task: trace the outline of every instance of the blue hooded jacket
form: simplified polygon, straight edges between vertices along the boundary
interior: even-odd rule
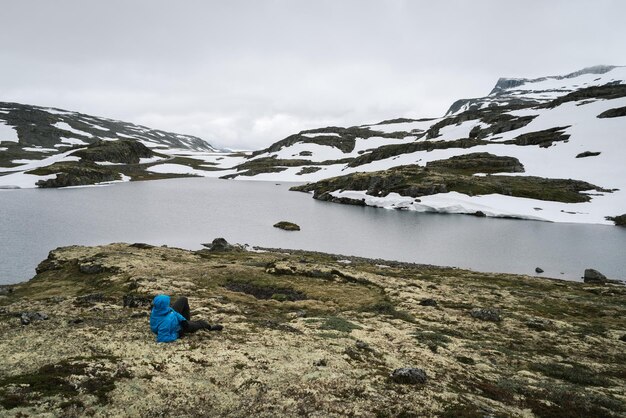
[[[166,295],[157,295],[153,301],[153,307],[150,318],[150,325],[151,331],[157,335],[157,342],[170,342],[174,341],[179,337],[179,333],[182,327],[181,323],[186,320],[182,315],[175,311],[170,306],[170,297]]]

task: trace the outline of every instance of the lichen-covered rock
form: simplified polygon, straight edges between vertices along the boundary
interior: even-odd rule
[[[598,271],[594,269],[586,269],[584,272],[583,281],[586,283],[593,283],[602,284],[607,283],[608,280],[607,277]]]
[[[210,244],[206,243],[200,244],[205,247],[210,251],[215,252],[225,252],[234,250],[236,247],[228,243],[226,239],[220,237],[214,239]]]
[[[390,377],[393,382],[401,384],[425,384],[428,380],[426,372],[422,369],[418,368],[400,368],[395,370],[391,373]]]
[[[20,315],[20,320],[22,325],[28,325],[33,321],[37,321],[48,320],[49,318],[47,314],[40,312],[22,312]]]
[[[123,307],[128,308],[146,307],[150,307],[152,303],[152,299],[149,297],[137,295],[128,294],[123,296]]]
[[[474,318],[479,319],[484,321],[495,322],[500,322],[502,319],[499,310],[495,309],[487,308],[478,308],[471,310],[470,315]]]
[[[528,328],[539,331],[544,331],[551,330],[555,328],[555,324],[552,321],[538,318],[530,318],[525,323]]]

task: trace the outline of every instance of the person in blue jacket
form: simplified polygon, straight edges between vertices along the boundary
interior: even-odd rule
[[[220,325],[211,325],[204,321],[190,321],[191,315],[187,297],[182,297],[176,300],[172,306],[170,306],[170,297],[166,295],[157,295],[153,301],[153,306],[150,318],[150,325],[151,331],[157,335],[157,342],[171,342],[181,337],[187,333],[193,333],[201,329],[218,331],[224,328]]]

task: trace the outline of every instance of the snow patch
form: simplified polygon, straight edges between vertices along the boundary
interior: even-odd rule
[[[76,129],[73,128],[68,124],[64,122],[57,122],[53,124],[52,125],[52,126],[58,129],[74,133],[75,134],[87,137],[92,138],[95,136],[90,133],[86,132]]]
[[[0,121],[0,141],[15,142],[19,142],[19,138],[18,137],[17,132],[14,127],[9,125],[4,121]]]

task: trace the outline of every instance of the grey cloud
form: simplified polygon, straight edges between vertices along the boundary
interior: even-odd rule
[[[626,13],[626,3],[618,0],[580,1],[527,0],[519,2],[497,0],[457,1],[346,0],[342,1],[189,1],[175,3],[162,0],[58,0],[54,2],[30,0],[0,0],[0,25],[9,37],[0,50],[0,100],[53,106],[145,124],[157,128],[198,135],[218,145],[235,148],[260,148],[298,130],[331,124],[348,125],[375,122],[388,118],[440,116],[456,98],[486,95],[499,76],[538,76],[564,73],[594,64],[626,64],[624,44],[626,29],[620,20]]]

